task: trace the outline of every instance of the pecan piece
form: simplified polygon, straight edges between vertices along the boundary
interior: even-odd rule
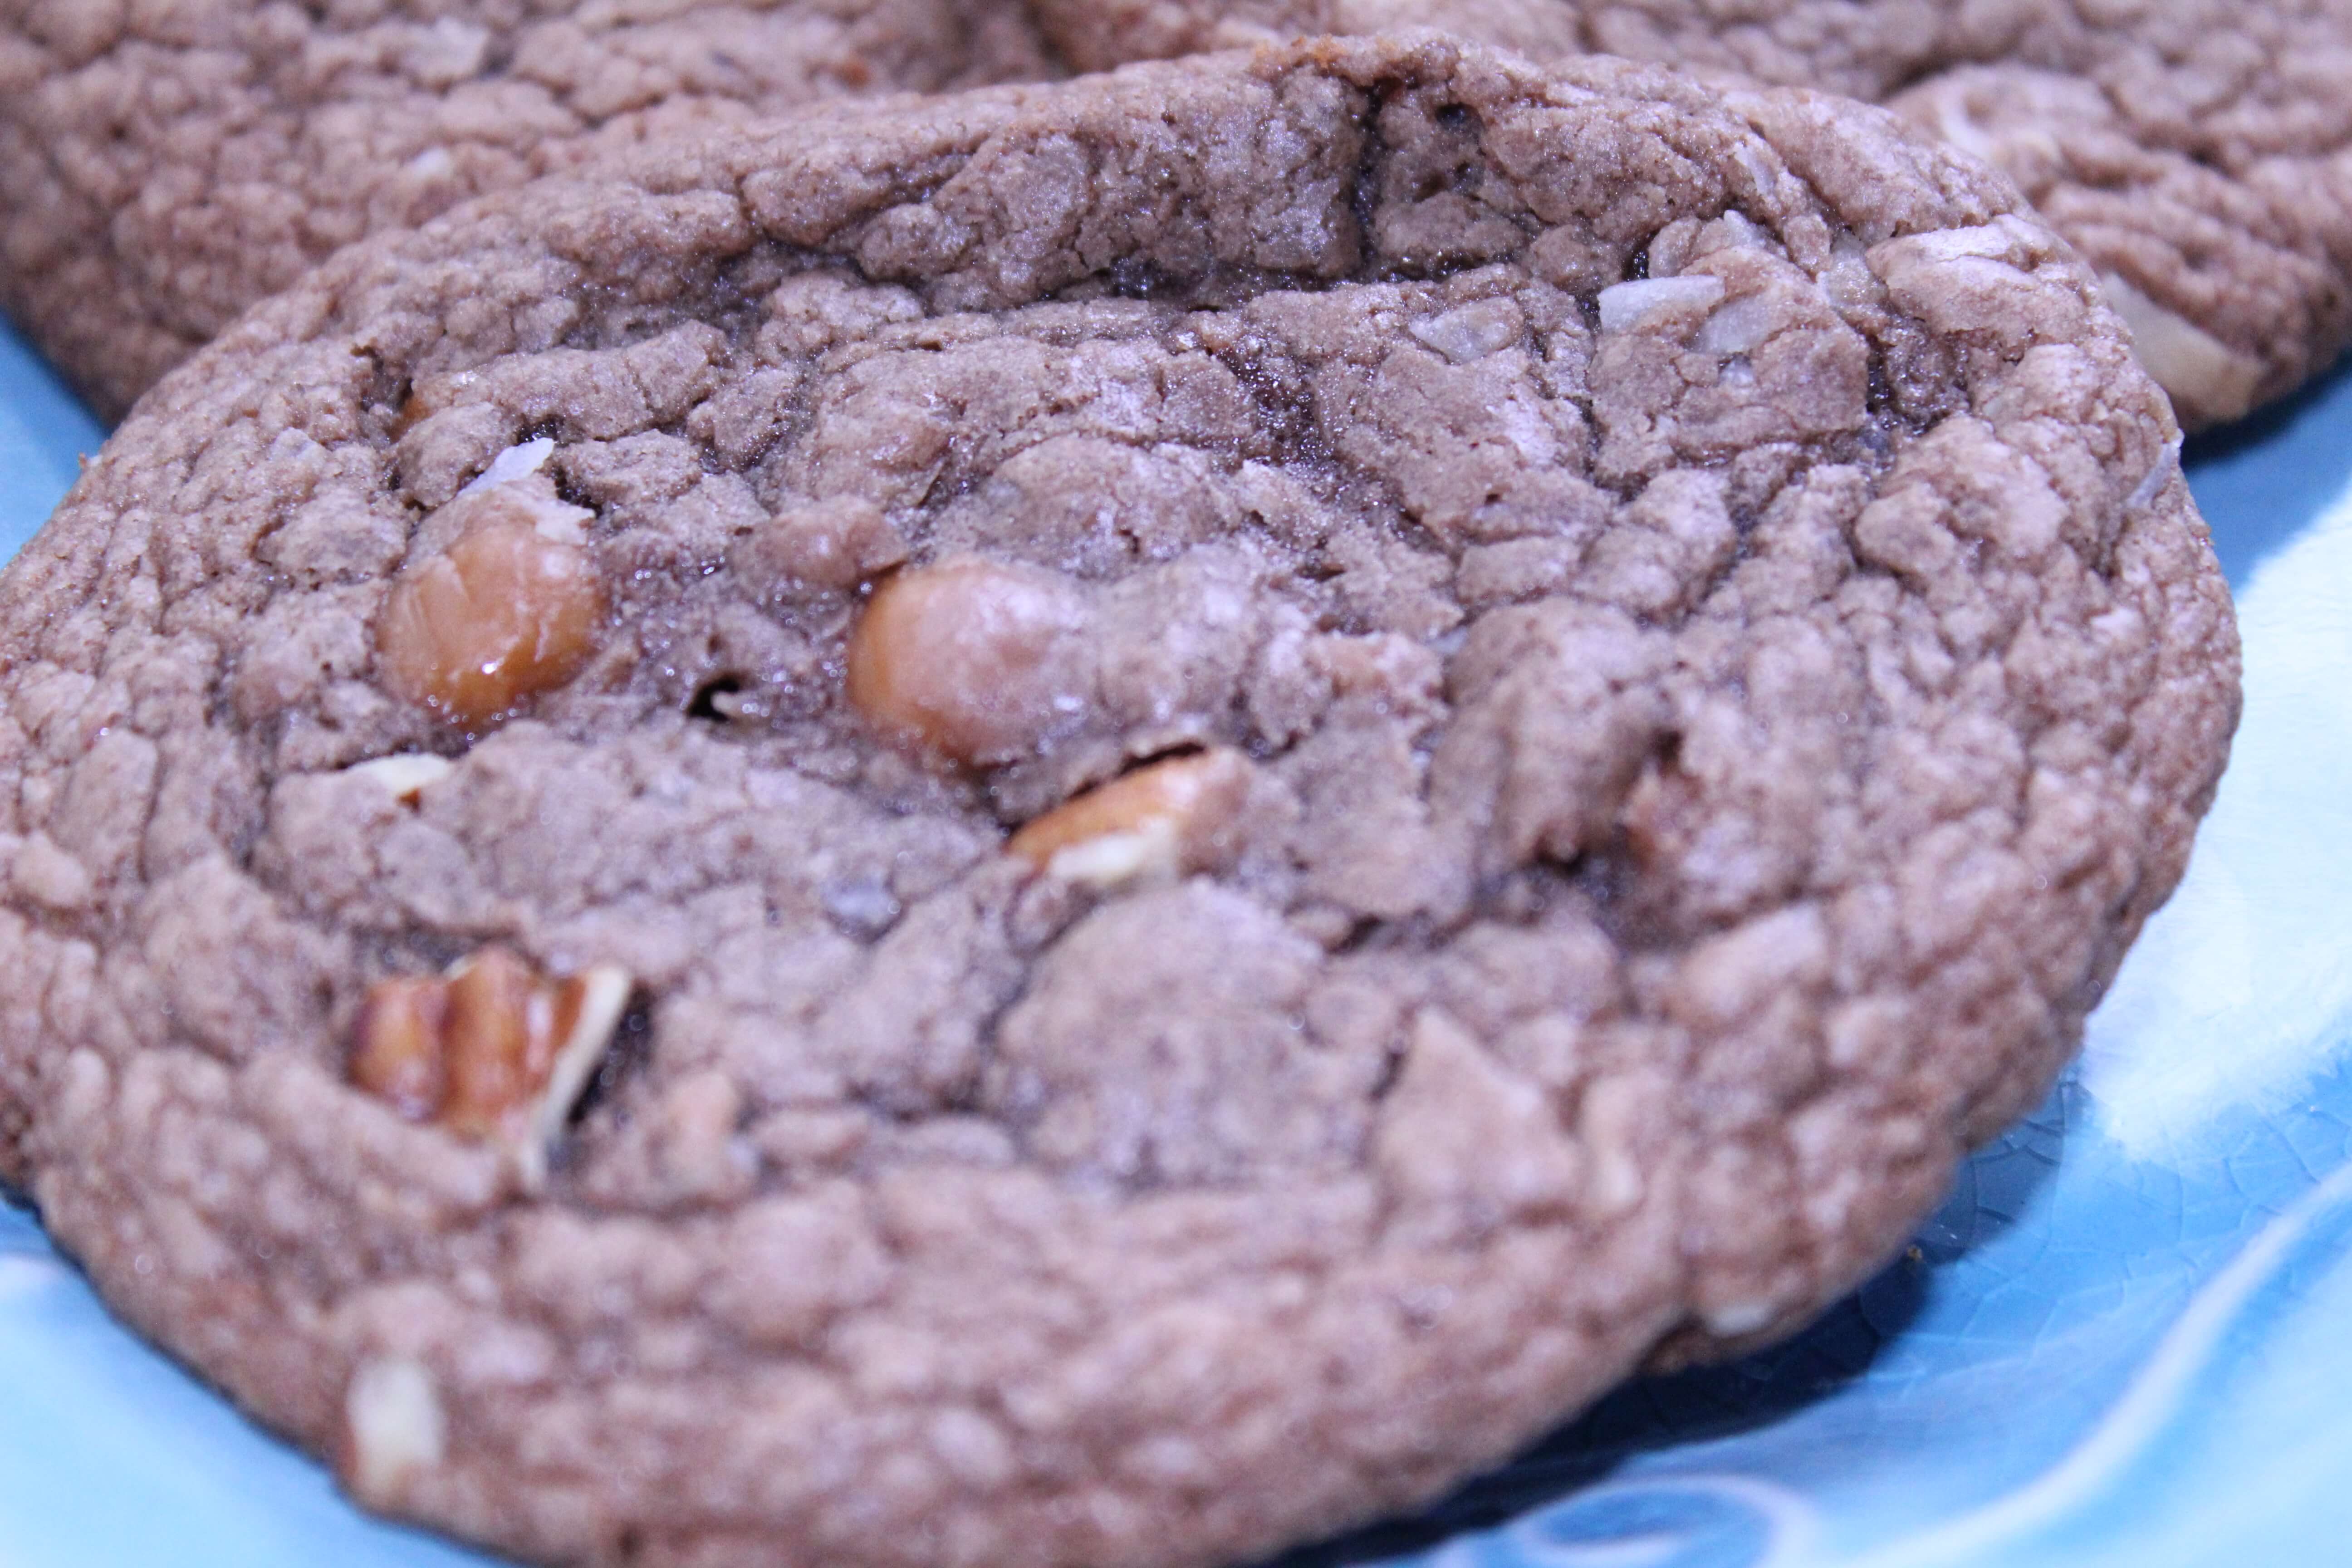
[[[1238,847],[1233,832],[1248,794],[1252,766],[1242,754],[1227,747],[1153,763],[1075,797],[1022,826],[1006,843],[1007,851],[1048,875],[1106,891],[1148,877],[1162,879],[1218,868],[1230,862]]]
[[[462,1138],[499,1144],[513,1152],[527,1190],[543,1184],[548,1152],[561,1136],[566,1116],[608,1048],[631,990],[631,977],[617,966],[597,965],[562,981],[545,977],[513,951],[494,943],[436,977],[396,976],[375,984],[361,1010],[347,1068],[351,1080],[413,1121],[429,1122]]]

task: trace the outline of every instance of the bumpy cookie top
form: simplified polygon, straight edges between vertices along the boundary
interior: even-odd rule
[[[537,0],[348,0],[299,5],[259,0],[180,0],[156,6],[106,0],[12,0],[0,6],[0,305],[110,416],[257,300],[280,289],[334,248],[375,230],[413,226],[474,195],[512,185],[655,133],[784,110],[823,98],[1045,77],[1050,73],[1019,0],[664,0],[658,4]]]
[[[1876,1263],[1937,1197],[1958,1153],[2040,1093],[2137,925],[2177,879],[2236,711],[2234,632],[2163,407],[2085,269],[1997,177],[1858,104],[1789,92],[1724,98],[1622,61],[1541,69],[1429,39],[1333,43],[807,121],[645,156],[626,180],[542,184],[343,254],[161,384],[1,584],[5,1162],[112,1300],[273,1423],[332,1453],[361,1497],[530,1554],[613,1562],[1181,1563],[1236,1556],[1420,1497],[1507,1450],[1639,1365],[1786,1330]]]
[[[2171,0],[2119,5],[2074,0],[1034,0],[1046,32],[1081,69],[1227,46],[1251,38],[1428,26],[1546,58],[1596,51],[1881,101],[2013,175],[2045,220],[2088,255],[2137,337],[2140,355],[2192,427],[2234,417],[2325,369],[2352,340],[2352,0]]]

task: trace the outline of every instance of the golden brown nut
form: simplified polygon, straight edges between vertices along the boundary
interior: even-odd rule
[[[502,490],[460,499],[481,515],[453,544],[394,584],[377,626],[377,650],[383,683],[393,694],[434,709],[470,730],[492,722],[534,694],[559,687],[578,673],[593,653],[606,600],[592,556],[583,545],[547,536],[529,499]]]
[[[460,1135],[488,1140],[508,1131],[509,1120],[523,1111],[551,1062],[555,1048],[553,998],[529,964],[510,950],[494,944],[452,971],[446,984],[447,1006],[441,1037],[447,1087],[436,1120]]]
[[[610,1044],[630,991],[630,976],[612,965],[594,966],[563,981],[546,978],[513,951],[495,944],[479,951],[439,977],[394,977],[373,985],[361,1011],[349,1064],[351,1081],[383,1100],[409,1120],[431,1122],[458,1136],[506,1145],[516,1152],[527,1186],[544,1179],[546,1150],[561,1133],[565,1115]]]
[[[428,978],[397,976],[373,986],[358,1019],[349,1071],[353,1082],[389,1103],[405,1118],[422,1121],[434,1114],[444,1099],[446,1080],[441,1038],[447,1001],[446,982]]]
[[[853,635],[847,653],[847,693],[852,705],[896,741],[963,763],[988,764],[1013,760],[1081,715],[1092,700],[1092,671],[1086,642],[1087,606],[1079,586],[1056,574],[966,555],[900,574],[876,591]]]
[[[1249,793],[1250,763],[1238,752],[1223,748],[1152,763],[1073,798],[1020,828],[1006,844],[1007,851],[1049,875],[1105,891],[1144,878],[1165,878],[1219,868],[1230,860],[1234,847],[1232,830]]]

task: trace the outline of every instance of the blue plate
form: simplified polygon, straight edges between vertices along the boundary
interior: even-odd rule
[[[1427,1514],[1290,1554],[1282,1568],[1394,1562],[1445,1568],[2285,1568],[2352,1562],[2352,374],[2340,373],[2287,405],[2189,448],[2189,471],[2241,605],[2248,700],[2232,764],[2182,889],[2150,926],[2092,1025],[2084,1058],[2038,1114],[1963,1167],[1954,1195],[1899,1260],[1798,1340],[1728,1366],[1639,1384]],[[315,1465],[254,1429],[216,1396],[116,1325],[26,1215],[0,1208],[0,1568],[170,1564],[176,1568],[458,1568],[488,1559],[354,1512]],[[102,435],[16,338],[0,327],[0,550],[21,545]]]

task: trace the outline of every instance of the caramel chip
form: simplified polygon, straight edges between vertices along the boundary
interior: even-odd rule
[[[962,763],[988,764],[1012,760],[1084,711],[1092,683],[1083,642],[1087,607],[1076,584],[1054,573],[970,556],[959,556],[894,576],[874,594],[848,648],[847,689],[852,705],[877,726],[905,744]]]
[[[551,510],[562,506],[515,485],[461,497],[451,503],[477,513],[460,537],[394,586],[376,630],[379,664],[384,684],[395,695],[432,709],[470,731],[493,723],[530,697],[569,682],[593,656],[606,599],[592,554],[562,527],[550,527]]]

